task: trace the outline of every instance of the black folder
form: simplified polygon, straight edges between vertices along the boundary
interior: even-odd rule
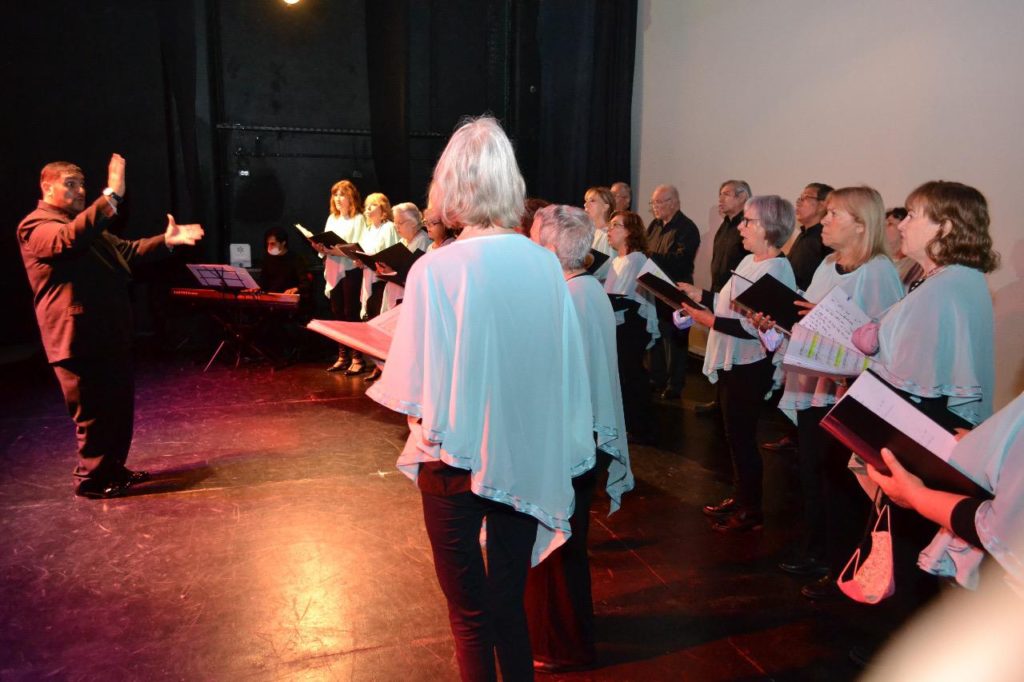
[[[832,408],[819,423],[823,428],[862,459],[887,475],[889,470],[881,456],[881,448],[889,448],[904,468],[920,478],[929,488],[986,499],[993,496],[979,484],[847,393]],[[916,404],[869,369],[862,376],[871,376],[881,384],[879,390],[888,391],[897,399],[904,401],[920,411]],[[953,432],[948,426],[929,418],[939,427]]]
[[[356,251],[355,256],[369,268],[373,268],[378,261],[396,273],[392,275],[377,275],[381,280],[393,282],[403,287],[406,278],[412,266],[425,252],[418,250],[410,252],[408,248],[401,243],[397,243],[375,254],[371,255]]]
[[[649,292],[674,310],[681,310],[683,304],[699,309],[705,309],[706,307],[694,300],[674,285],[653,274],[648,272],[637,278],[637,285]]]
[[[794,301],[806,301],[805,298],[770,274],[766,273],[757,280],[751,283],[749,287],[739,295],[733,298],[734,302],[754,312],[767,314],[775,321],[776,325],[788,333],[801,318],[799,314],[800,308],[794,305]],[[733,273],[734,277],[738,277],[750,281],[740,275]]]
[[[609,259],[608,255],[595,249],[591,249],[590,254],[592,258],[592,262],[589,267],[586,268],[587,272],[592,275],[596,273]]]
[[[308,238],[310,241],[318,243],[329,248],[338,245],[345,245],[349,243],[335,233],[330,231],[325,231]]]

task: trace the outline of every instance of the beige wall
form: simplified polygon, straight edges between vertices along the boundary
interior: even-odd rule
[[[707,283],[718,183],[734,176],[749,181],[757,194],[779,194],[793,200],[807,182],[820,181],[836,186],[867,183],[880,190],[888,206],[900,205],[910,189],[929,179],[954,179],[977,186],[989,198],[997,250],[1003,255],[1002,267],[989,277],[996,308],[997,407],[1024,389],[1024,88],[1024,3],[1017,0],[869,0],[853,3],[807,0],[641,0],[634,102],[634,205],[645,210],[653,186],[666,181],[679,186],[683,209],[701,228],[703,243],[697,264],[698,284]]]

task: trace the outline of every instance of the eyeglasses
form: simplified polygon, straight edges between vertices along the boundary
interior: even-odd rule
[[[625,225],[622,223],[616,223],[614,222],[609,225],[609,231],[615,229],[625,229]]]
[[[819,201],[816,195],[800,195],[796,200],[797,203],[808,201],[815,201],[815,202]]]
[[[439,220],[424,220],[424,225],[427,227],[432,227],[439,226],[443,225],[443,222]]]
[[[672,201],[671,197],[659,200],[651,200],[649,203],[650,206],[663,205]]]
[[[748,225],[751,223],[756,222],[760,222],[761,219],[757,218],[752,218],[745,216],[744,216],[741,221],[744,225]]]

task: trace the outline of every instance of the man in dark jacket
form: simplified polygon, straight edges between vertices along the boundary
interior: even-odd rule
[[[700,234],[694,222],[681,212],[678,190],[672,185],[660,185],[653,192],[650,205],[654,218],[647,230],[649,257],[675,282],[693,283],[694,259],[700,244]],[[679,330],[671,323],[670,315],[661,319],[659,326],[661,336],[650,351],[650,369],[655,387],[665,399],[678,399],[685,380],[689,330]]]
[[[67,162],[47,163],[40,175],[42,198],[35,209],[17,227],[17,237],[34,299],[36,316],[47,358],[55,372],[76,427],[79,459],[75,470],[76,494],[94,498],[117,497],[148,476],[143,472],[133,472],[125,467],[133,432],[134,390],[131,352],[133,329],[129,289],[132,265],[166,254],[176,245],[193,245],[204,233],[199,225],[177,225],[170,214],[164,235],[131,241],[120,239],[107,231],[125,194],[125,159],[114,153],[109,164],[106,190],[88,207],[82,168]]]

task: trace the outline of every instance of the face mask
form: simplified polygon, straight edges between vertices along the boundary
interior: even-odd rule
[[[276,246],[267,248],[267,253],[272,256],[277,256],[281,255],[281,251],[279,247]]]
[[[871,535],[871,548],[866,561],[860,562],[861,548],[857,548],[838,577],[837,584],[841,591],[854,601],[871,604],[875,604],[892,595],[895,590],[893,566],[890,511],[887,503],[880,512]]]

